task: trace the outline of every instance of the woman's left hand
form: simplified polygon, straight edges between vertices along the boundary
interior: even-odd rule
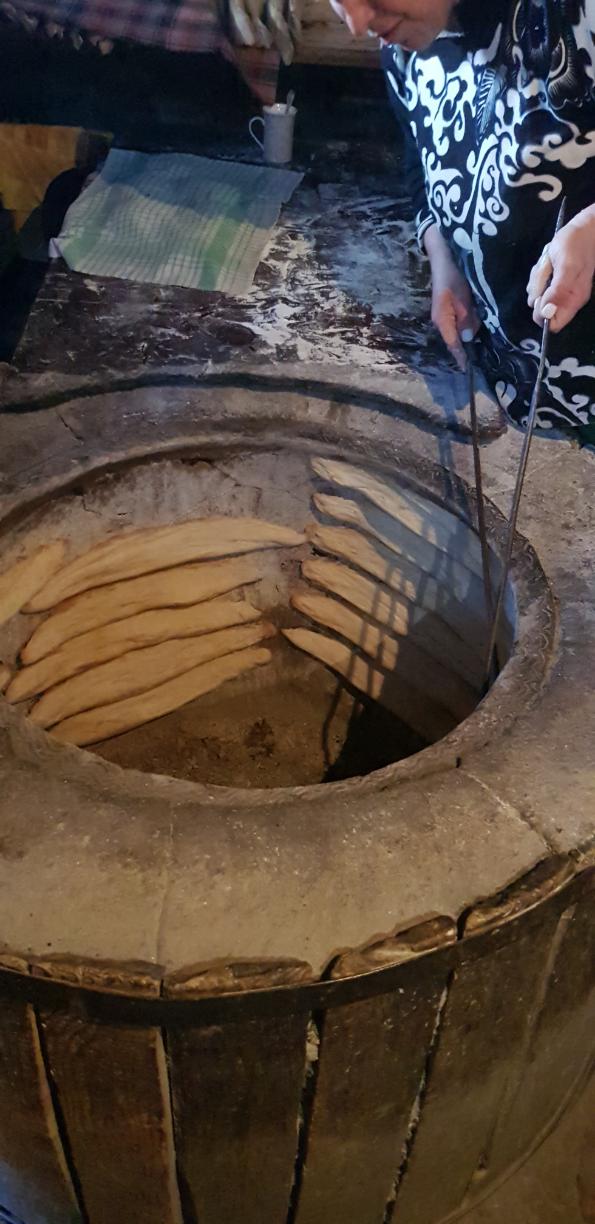
[[[541,326],[548,317],[552,331],[558,332],[568,324],[592,296],[595,273],[595,205],[584,210],[565,225],[545,248],[539,261],[532,269],[527,287],[528,304],[533,310],[533,320]]]

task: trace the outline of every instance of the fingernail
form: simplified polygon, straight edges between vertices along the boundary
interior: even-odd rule
[[[472,329],[468,328],[461,331],[460,336],[463,343],[468,343],[472,342],[474,337],[474,333]]]
[[[557,312],[557,306],[553,303],[549,303],[542,307],[541,312],[544,319],[550,320],[554,317]]]

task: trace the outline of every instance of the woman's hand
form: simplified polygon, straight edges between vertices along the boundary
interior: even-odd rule
[[[430,261],[432,276],[432,320],[443,340],[461,369],[466,369],[466,359],[461,337],[464,332],[475,334],[480,326],[469,284],[456,265],[445,240],[437,226],[432,226],[424,233],[423,242]]]
[[[569,323],[591,297],[595,274],[595,205],[584,210],[564,226],[545,248],[539,261],[532,269],[527,287],[528,306],[533,309],[533,320],[541,326],[548,317],[552,331],[558,332]],[[551,277],[551,284],[546,287]]]

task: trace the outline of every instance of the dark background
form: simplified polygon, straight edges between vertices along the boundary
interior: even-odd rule
[[[90,46],[76,51],[68,41],[31,36],[8,24],[0,24],[0,121],[73,125],[113,132],[117,144],[139,148],[194,149],[234,135],[244,138],[246,121],[260,109],[235,68],[219,56],[169,53],[160,49],[120,43],[106,57]],[[352,138],[377,131],[379,123],[392,128],[385,104],[384,86],[380,70],[299,65],[280,69],[279,98],[285,98],[288,88],[295,88],[299,113],[298,138],[304,145],[316,140]]]

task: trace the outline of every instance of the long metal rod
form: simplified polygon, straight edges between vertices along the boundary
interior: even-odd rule
[[[533,391],[514,492],[509,522],[502,572],[490,636],[485,668],[485,681],[489,685],[502,613],[514,543],[517,522],[535,424],[537,411],[539,406],[550,332],[550,319],[544,319],[543,331],[538,369]],[[563,224],[566,210],[566,198],[563,198],[558,215],[555,231],[556,234]]]
[[[493,614],[493,593],[490,568],[490,551],[488,541],[485,514],[479,432],[475,393],[475,378],[472,357],[472,347],[470,343],[464,343],[467,357],[468,391],[475,479],[477,508],[478,531],[481,548],[483,577],[487,615],[490,622]]]

